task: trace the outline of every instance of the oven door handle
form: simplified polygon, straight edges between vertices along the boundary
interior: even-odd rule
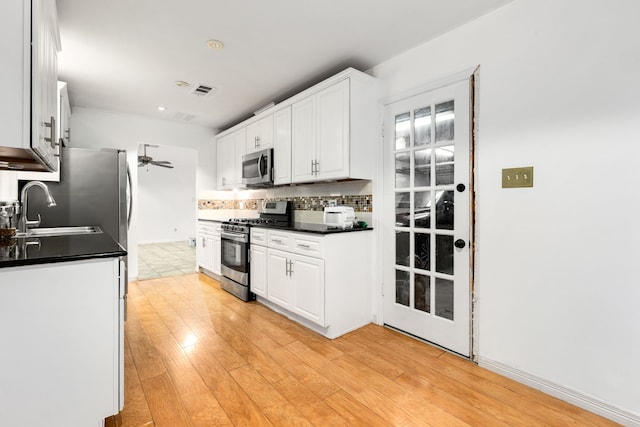
[[[221,239],[224,239],[242,243],[248,243],[248,237],[246,234],[240,233],[236,233],[225,231],[221,231],[220,236],[221,234]]]

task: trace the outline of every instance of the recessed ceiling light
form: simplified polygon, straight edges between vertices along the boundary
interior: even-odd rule
[[[180,87],[187,87],[191,85],[187,82],[183,81],[176,81],[175,84]]]
[[[167,107],[163,105],[158,105],[157,108],[159,111],[166,111],[167,109]]]
[[[212,39],[208,40],[207,39],[207,44],[210,48],[215,49],[221,49],[225,46],[224,45],[221,41]]]

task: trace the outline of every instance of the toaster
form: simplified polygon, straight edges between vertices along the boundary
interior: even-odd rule
[[[348,228],[352,228],[355,220],[356,219],[353,207],[337,206],[333,206],[331,207],[325,207],[323,219],[324,225],[330,228],[340,228],[344,229]]]

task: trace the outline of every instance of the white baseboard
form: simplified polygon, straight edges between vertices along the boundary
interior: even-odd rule
[[[479,357],[478,362],[479,366],[507,377],[553,396],[621,424],[625,426],[629,426],[640,427],[640,416],[623,410],[571,389],[548,381],[530,374],[486,358]]]

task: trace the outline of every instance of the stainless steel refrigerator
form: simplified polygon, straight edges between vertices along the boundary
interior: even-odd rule
[[[131,180],[126,158],[126,151],[111,149],[89,149],[63,147],[61,153],[60,182],[50,182],[46,183],[58,206],[47,208],[45,195],[32,189],[29,194],[28,218],[36,218],[39,213],[41,217],[41,227],[72,226],[84,226],[97,225],[127,250],[127,234],[131,216]],[[21,181],[19,185],[20,190],[29,181]]]

